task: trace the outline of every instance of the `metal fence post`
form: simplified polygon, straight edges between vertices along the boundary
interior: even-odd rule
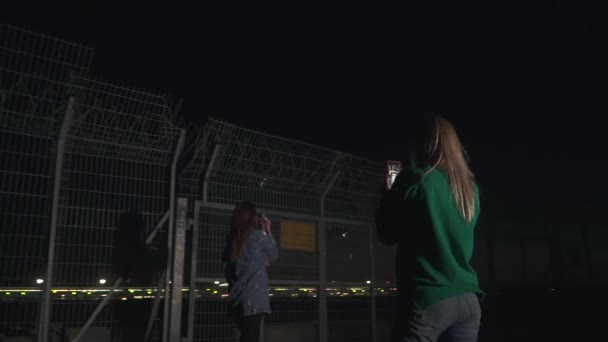
[[[339,176],[340,172],[337,172],[331,179],[327,187],[322,194],[320,204],[320,213],[318,241],[319,247],[319,307],[320,313],[319,334],[320,342],[328,342],[328,314],[326,289],[327,285],[327,230],[325,216],[325,200],[327,195],[330,191]]]
[[[176,222],[174,236],[175,236],[174,247],[173,272],[171,284],[170,301],[165,301],[166,305],[170,303],[169,341],[174,341],[179,342],[181,338],[182,298],[183,298],[182,292],[184,268],[185,248],[187,219],[188,203],[188,198],[178,198],[177,203]]]
[[[208,202],[208,181],[215,166],[219,153],[219,151],[221,147],[220,145],[215,145],[212,154],[206,171],[204,176],[203,183],[203,195],[202,193],[203,204],[209,203]]]
[[[55,161],[54,177],[51,212],[47,266],[40,319],[38,338],[38,342],[47,342],[50,317],[51,294],[55,252],[55,242],[57,230],[59,200],[61,188],[61,179],[63,171],[63,165],[65,146],[74,115],[75,96],[70,96],[68,102],[57,143],[57,151]]]
[[[173,274],[172,268],[173,260],[173,246],[175,218],[175,205],[177,162],[183,148],[185,139],[185,130],[182,129],[176,147],[171,166],[169,204],[169,226],[167,234],[167,251],[168,255],[167,260],[167,266],[165,282],[165,301],[163,317],[163,325],[162,342],[168,342],[169,333],[170,306],[167,299],[171,297],[171,281]]]
[[[319,224],[319,232],[318,236],[319,252],[319,325],[319,342],[328,342],[328,320],[326,287],[327,283],[326,246],[326,227],[325,220],[322,215]]]
[[[193,216],[192,238],[191,253],[191,262],[189,294],[188,317],[188,341],[191,342],[194,340],[195,308],[196,302],[196,287],[197,269],[199,225],[200,209],[203,202],[196,200],[194,205]]]
[[[371,299],[370,307],[371,313],[370,317],[371,321],[372,337],[372,342],[376,342],[377,338],[376,310],[376,290],[375,265],[374,246],[375,236],[372,224],[368,228],[369,232],[370,242],[370,293]]]

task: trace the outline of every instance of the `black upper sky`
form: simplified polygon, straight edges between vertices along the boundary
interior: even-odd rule
[[[402,157],[403,126],[410,115],[426,111],[441,112],[454,121],[471,153],[473,166],[481,182],[493,193],[494,203],[532,203],[550,206],[604,206],[602,192],[606,190],[605,171],[604,115],[606,111],[605,36],[604,4],[599,1],[479,1],[453,2],[425,1],[412,5],[383,1],[300,1],[180,0],[170,1],[43,1],[23,0],[0,4],[0,20],[95,46],[93,73],[100,77],[184,97],[183,116],[190,122],[203,122],[210,115],[249,127],[349,152],[377,160]]]

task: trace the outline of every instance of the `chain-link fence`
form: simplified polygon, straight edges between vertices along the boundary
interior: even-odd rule
[[[45,281],[48,252],[48,231],[51,217],[49,209],[52,204],[54,165],[57,153],[56,141],[67,106],[71,78],[76,74],[86,72],[91,62],[92,48],[4,25],[0,25],[0,285],[1,289],[0,334],[9,335],[35,335],[37,328],[36,324],[40,315],[41,291]]]
[[[366,322],[362,339],[372,336],[373,247],[370,243],[370,217],[383,171],[379,164],[331,150],[257,132],[212,119],[198,133],[194,142],[185,147],[186,158],[178,159],[186,138],[164,96],[99,80],[88,75],[93,49],[9,26],[0,26],[1,157],[1,182],[0,277],[2,292],[0,333],[6,336],[29,336],[43,342],[52,337],[72,338],[91,316],[90,330],[113,341],[122,341],[117,315],[122,302],[145,302],[147,315],[155,305],[153,337],[167,339],[176,316],[157,303],[171,288],[170,280],[186,266],[188,285],[183,288],[188,324],[184,334],[196,340],[234,340],[236,331],[227,315],[226,294],[220,257],[233,205],[241,199],[251,199],[273,219],[282,255],[270,271],[273,312],[265,335],[270,339],[334,340]],[[117,283],[117,288],[111,288],[118,275],[114,273],[113,260],[117,247],[116,234],[124,214],[137,214],[144,224],[143,235],[153,233],[152,246],[157,249],[168,248],[167,278],[159,274],[147,284]],[[193,228],[189,233],[184,261],[177,260],[177,236],[173,236],[176,194],[190,199]],[[306,232],[305,243],[298,242],[298,233]]]
[[[65,338],[84,324],[104,297],[113,297],[97,317],[92,330],[105,331],[114,342],[121,339],[116,328],[114,302],[143,298],[136,289],[127,289],[128,284],[123,284],[113,292],[109,287],[117,275],[112,273],[112,258],[116,245],[116,233],[121,215],[134,212],[141,217],[147,234],[165,217],[172,209],[172,200],[175,196],[175,167],[180,139],[183,135],[164,96],[93,79],[86,75],[92,59],[92,48],[9,26],[0,25],[0,283],[1,292],[0,336],[37,337],[40,342],[52,337]],[[161,229],[152,244],[158,248],[167,243],[166,229]],[[163,326],[156,324],[156,336]],[[154,283],[144,287],[156,288]],[[145,294],[158,291],[143,290]]]
[[[273,233],[280,247],[280,258],[269,269],[271,305],[273,310],[265,329],[266,340],[313,341],[374,340],[374,269],[371,222],[382,184],[383,168],[381,164],[331,150],[242,128],[225,122],[211,119],[200,132],[191,159],[179,177],[180,194],[197,200],[194,211],[198,214],[192,263],[196,265],[191,278],[192,297],[189,313],[192,324],[191,337],[196,341],[235,341],[236,331],[228,316],[228,301],[221,258],[235,203],[248,199],[273,220]]]
[[[83,295],[56,298],[52,303],[52,307],[64,307],[73,317],[57,314],[51,317],[51,323],[66,328],[79,328],[83,321],[93,312],[94,304],[106,293],[90,291],[104,288],[103,279],[111,283],[118,275],[112,273],[112,255],[117,246],[115,239],[121,216],[130,213],[139,214],[144,223],[143,233],[147,236],[170,208],[171,166],[181,131],[172,120],[172,116],[164,97],[84,77],[74,77],[73,87],[75,96],[73,119],[69,126],[65,147],[56,235],[52,237],[55,247],[52,284],[57,287],[74,289]],[[96,321],[96,326],[111,329],[113,324],[113,300]],[[166,239],[166,234],[158,234],[152,245],[159,250]],[[141,285],[152,287],[160,280],[158,274],[153,282]],[[112,336],[116,341],[120,336]]]

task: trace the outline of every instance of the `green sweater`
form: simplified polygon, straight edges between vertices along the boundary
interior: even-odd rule
[[[378,238],[387,245],[398,244],[396,271],[400,296],[418,309],[424,309],[443,299],[467,293],[475,293],[482,297],[483,293],[479,287],[476,273],[470,264],[474,247],[474,229],[479,213],[479,193],[475,185],[475,201],[476,205],[475,216],[470,223],[466,223],[459,212],[446,175],[442,171],[435,169],[425,175],[429,168],[403,171],[399,174],[391,190],[386,193],[378,210],[376,220]]]

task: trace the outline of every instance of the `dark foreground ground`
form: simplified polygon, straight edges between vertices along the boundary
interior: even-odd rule
[[[585,289],[568,291],[528,292],[513,292],[490,296],[483,304],[484,313],[480,335],[480,341],[484,342],[513,341],[608,341],[608,324],[605,309],[608,304],[608,296],[605,289]]]

